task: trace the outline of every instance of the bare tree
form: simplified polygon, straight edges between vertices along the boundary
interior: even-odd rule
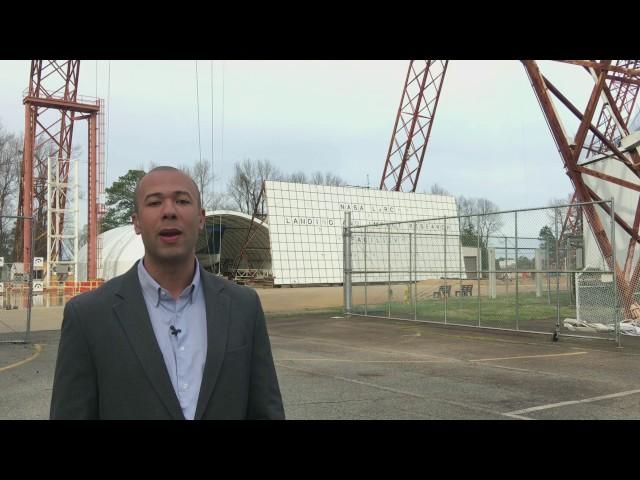
[[[316,185],[337,186],[346,186],[347,184],[344,180],[334,173],[328,172],[324,173],[320,171],[315,172],[309,176],[303,171],[298,171],[282,177],[284,181],[295,183],[303,183]]]
[[[263,160],[256,160],[246,159],[241,162],[234,164],[234,175],[228,183],[228,194],[238,208],[245,213],[252,214],[255,210],[261,215],[266,214],[266,198],[263,194],[258,205],[257,205],[264,180],[280,180],[293,183],[300,183],[320,185],[345,186],[346,182],[338,176],[330,172],[324,173],[316,170],[310,177],[303,171],[299,171],[289,174],[284,174],[267,159]]]
[[[234,205],[227,192],[220,192],[214,191],[210,197],[210,201],[208,208],[210,210],[234,210]]]
[[[257,169],[259,185],[259,190],[262,189],[266,180],[279,180],[282,178],[282,174],[278,168],[267,159],[257,161]],[[263,193],[260,197],[260,204],[258,207],[261,215],[267,214],[266,195]],[[260,195],[259,191],[258,195]]]
[[[564,221],[568,213],[568,207],[563,207],[566,205],[570,205],[573,198],[573,196],[570,192],[565,198],[551,198],[547,203],[547,207],[555,207],[546,210],[547,224],[554,233],[556,229],[558,229],[558,233],[562,231]]]
[[[267,158],[262,160],[258,160],[256,165],[259,178],[261,181],[270,180],[278,180],[282,178],[282,174],[278,168],[274,165]]]
[[[299,171],[288,175],[285,175],[284,179],[288,182],[297,183],[305,183],[303,184],[309,183],[309,182],[306,175],[303,171]]]
[[[148,162],[148,166],[145,166],[145,162],[141,161],[137,167],[132,170],[135,170],[147,172],[159,166],[161,166],[155,162],[151,160],[149,161]]]
[[[346,186],[347,182],[343,179],[337,175],[330,172],[326,172],[325,175],[325,181],[324,185],[333,186]]]
[[[8,215],[15,215],[17,206],[17,196],[19,189],[20,166],[22,154],[22,138],[10,133],[4,132],[0,124],[0,256],[8,256],[12,250],[14,241],[16,219],[4,218]]]
[[[447,190],[442,187],[437,183],[434,183],[430,188],[429,193],[435,195],[442,195],[447,196],[451,195]]]
[[[211,209],[212,199],[212,186],[215,180],[215,176],[212,171],[210,163],[205,159],[201,161],[197,161],[192,167],[184,165],[179,168],[193,179],[197,186],[201,196],[202,207],[206,210]]]
[[[499,207],[491,201],[485,198],[467,198],[463,196],[458,196],[456,200],[458,211],[458,215],[463,216],[461,219],[461,230],[468,232],[473,232],[479,235],[483,244],[486,245],[490,236],[500,230],[503,225],[503,221],[500,215],[491,215],[498,211]]]
[[[461,226],[462,231],[469,231],[474,232],[477,224],[477,220],[473,217],[468,216],[476,214],[476,204],[475,199],[471,198],[467,198],[461,195],[461,196],[456,197],[456,204],[458,211],[458,215],[462,217],[460,218]]]
[[[317,171],[312,174],[310,179],[309,182],[310,184],[319,185],[323,185],[324,183],[324,175],[321,171]]]
[[[318,185],[337,186],[345,186],[346,182],[338,176],[330,172],[323,173],[320,171],[315,171],[312,175],[309,181],[310,184]],[[299,172],[303,175],[305,173]]]
[[[234,163],[234,170],[232,178],[228,181],[228,191],[230,196],[240,210],[245,213],[250,213],[253,211],[254,203],[259,192],[255,192],[257,181],[257,176],[254,162],[249,159],[246,159],[241,162]]]
[[[181,166],[180,169],[191,176],[194,180],[201,194],[203,208],[208,211],[217,210],[230,210],[234,208],[233,203],[228,192],[220,191],[215,191],[214,187],[218,176],[212,171],[211,164],[205,159],[197,162],[192,166]],[[274,167],[267,161],[258,161],[254,168],[249,166],[248,171],[252,173],[256,171],[259,178],[264,177],[270,177],[271,171]]]
[[[480,215],[478,223],[479,229],[479,235],[488,246],[489,237],[500,230],[504,224],[504,222],[501,216],[494,213],[499,211],[499,208],[496,204],[489,200],[484,198],[476,198],[476,213]]]
[[[266,199],[260,197],[264,180],[276,180],[282,178],[279,170],[268,159],[260,160],[253,160],[248,158],[240,162],[234,163],[234,172],[232,177],[228,183],[228,191],[229,195],[232,200],[242,212],[249,214],[256,212],[260,215],[266,214]]]

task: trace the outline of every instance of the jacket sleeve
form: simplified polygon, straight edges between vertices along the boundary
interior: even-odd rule
[[[273,359],[264,315],[260,300],[256,292],[252,291],[257,303],[252,355],[251,360],[251,378],[247,416],[248,419],[264,419],[285,420],[285,415],[281,395]]]
[[[96,372],[82,324],[75,306],[71,301],[65,306],[54,377],[50,410],[50,419],[99,419],[98,394]]]

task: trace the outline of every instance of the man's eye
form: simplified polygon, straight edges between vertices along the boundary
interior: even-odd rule
[[[190,204],[191,202],[189,200],[185,199],[179,199],[177,202],[177,203],[182,204]]]
[[[156,206],[160,204],[160,202],[156,200],[152,201],[151,201],[147,203],[147,205],[152,206]]]

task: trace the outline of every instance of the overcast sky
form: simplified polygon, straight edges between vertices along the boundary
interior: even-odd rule
[[[79,95],[103,97],[108,103],[108,149],[106,187],[129,169],[154,163],[179,166],[196,162],[200,156],[211,163],[213,137],[213,159],[217,191],[224,189],[234,162],[247,158],[270,160],[285,173],[303,170],[310,173],[317,170],[334,172],[352,185],[379,185],[409,61],[197,61],[198,78],[195,61],[105,61],[85,60],[81,62]],[[489,198],[503,210],[544,206],[550,198],[566,198],[572,188],[523,66],[517,61],[454,61],[450,62],[417,190],[424,191],[436,182],[454,195]],[[24,128],[23,92],[28,85],[30,61],[0,61],[0,122],[6,131],[21,133]],[[549,62],[539,62],[544,73],[579,107],[583,108],[593,81],[581,68]],[[86,122],[79,122],[74,133],[74,143],[81,143],[86,158]],[[198,112],[196,77],[199,81],[200,149],[198,139]],[[567,121],[568,132],[575,134],[575,120]]]

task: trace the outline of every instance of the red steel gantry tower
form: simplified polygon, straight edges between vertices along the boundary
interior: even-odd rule
[[[637,88],[640,84],[640,71],[636,60],[619,61],[614,64],[611,60],[592,61],[588,60],[567,60],[563,62],[586,69],[595,81],[586,106],[581,110],[571,103],[553,83],[543,75],[534,60],[522,61],[562,159],[566,172],[574,187],[577,202],[587,202],[603,200],[585,183],[583,175],[591,176],[640,193],[640,185],[614,175],[605,174],[578,162],[584,149],[590,154],[606,151],[611,153],[611,158],[621,162],[630,174],[640,179],[640,156],[635,147],[623,152],[616,143],[614,131],[618,131],[621,136],[629,135],[627,122],[637,95]],[[634,211],[632,225],[610,209],[608,205],[603,204],[601,213],[592,205],[584,205],[583,210],[598,245],[610,268],[615,269],[617,285],[625,318],[640,318],[640,306],[634,297],[640,277],[640,261],[634,262],[635,249],[640,239],[638,232],[640,225],[640,197]],[[609,215],[628,237],[628,246],[624,266],[613,260],[613,241],[608,230],[604,228],[602,219]],[[579,120],[579,126],[574,136],[569,137],[555,107],[552,96]],[[601,99],[610,112],[600,117],[597,126],[592,123],[598,103]],[[594,135],[589,147],[585,147],[588,131]]]
[[[449,61],[433,60],[416,60],[410,62],[400,103],[394,126],[380,185],[380,189],[395,191],[415,192],[440,96],[442,86]]]
[[[585,69],[595,81],[586,107],[582,111],[573,105],[540,71],[535,60],[522,61],[559,151],[567,174],[574,187],[574,201],[589,202],[603,200],[583,181],[583,175],[588,175],[640,193],[640,184],[600,172],[578,162],[583,153],[587,156],[608,152],[625,166],[636,178],[640,179],[640,156],[634,147],[623,153],[617,143],[618,139],[629,135],[628,124],[640,85],[640,60],[599,60],[564,60],[563,62]],[[447,66],[447,61],[422,60],[411,61],[380,185],[380,189],[415,192]],[[631,225],[605,205],[599,214],[593,205],[584,205],[583,210],[599,247],[611,270],[615,269],[617,285],[625,318],[640,318],[640,306],[634,297],[640,278],[640,259],[634,263],[635,248],[640,240],[640,196]],[[613,214],[615,222],[628,237],[628,249],[623,268],[613,260],[613,239],[604,227],[602,218]],[[551,94],[580,121],[576,134],[569,138],[551,99]],[[578,227],[576,215],[565,219],[565,228]],[[604,103],[596,126],[592,123],[599,100]],[[588,132],[592,133],[589,146],[585,146]]]
[[[29,88],[23,100],[25,107],[25,128],[21,188],[18,207],[18,216],[33,216],[34,185],[46,185],[47,159],[35,154],[42,146],[50,142],[57,161],[57,177],[62,185],[67,184],[69,165],[68,161],[71,157],[74,121],[88,119],[88,219],[87,280],[97,279],[98,254],[98,220],[104,209],[99,198],[104,188],[102,128],[99,132],[98,120],[102,122],[101,100],[79,102],[77,93],[80,65],[80,60],[33,60],[31,64]],[[21,240],[24,266],[30,264],[33,254],[30,243],[34,223],[25,221],[23,231],[19,227],[16,236],[17,248]],[[50,229],[56,228],[58,232],[63,232],[64,212],[67,197],[65,186],[59,195],[54,197],[52,204],[44,206],[58,213],[55,226],[45,226]],[[62,238],[56,238],[52,247],[53,256],[60,256],[62,248]],[[38,202],[45,201],[40,195]]]
[[[614,78],[608,78],[606,82],[612,96],[615,100],[615,108],[620,114],[620,120],[616,117],[606,101],[602,106],[596,128],[603,133],[606,139],[613,143],[617,143],[619,139],[628,133],[628,126],[633,109],[637,99],[639,88],[639,84],[622,82]],[[560,243],[565,235],[581,232],[582,220],[577,208],[572,206],[568,209],[559,239]],[[596,135],[592,135],[589,145],[586,149],[585,160],[606,151],[606,146]],[[640,60],[617,60],[615,66],[635,69],[640,67]],[[575,203],[577,197],[575,191],[570,201],[571,205]]]

